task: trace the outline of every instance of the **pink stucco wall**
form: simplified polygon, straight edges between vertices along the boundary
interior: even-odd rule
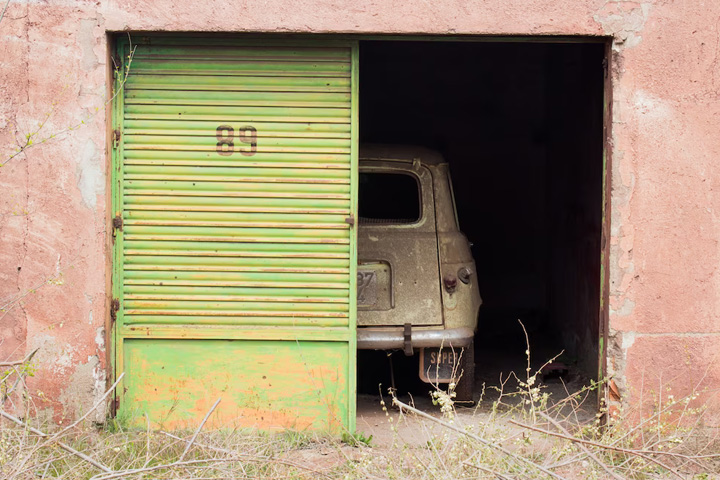
[[[50,112],[37,138],[61,135],[29,149],[0,168],[0,306],[20,295],[28,294],[0,317],[0,358],[18,357],[39,346],[40,369],[29,385],[38,410],[53,413],[58,420],[90,405],[106,386],[107,259],[108,255],[107,121],[104,107],[107,100],[108,52],[106,31],[168,31],[540,35],[605,35],[614,38],[611,77],[613,91],[611,153],[610,323],[609,368],[620,391],[632,401],[641,390],[675,381],[679,387],[689,388],[694,381],[720,388],[720,244],[720,194],[720,150],[718,90],[720,86],[720,1],[695,2],[567,0],[405,1],[321,0],[209,1],[132,0],[121,1],[13,0],[0,24],[0,164]]]

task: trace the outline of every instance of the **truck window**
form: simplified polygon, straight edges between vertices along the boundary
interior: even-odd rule
[[[358,199],[359,221],[360,225],[381,224],[409,224],[417,222],[421,216],[420,186],[418,181],[413,175],[398,173],[362,172],[359,175],[359,194]]]

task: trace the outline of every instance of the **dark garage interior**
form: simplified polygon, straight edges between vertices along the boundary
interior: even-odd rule
[[[591,380],[598,377],[601,282],[601,251],[603,163],[604,42],[567,43],[471,41],[372,41],[360,43],[360,142],[367,143],[420,145],[440,151],[450,165],[461,228],[472,243],[482,301],[475,344],[476,382],[496,383],[500,372],[525,374],[525,337],[518,320],[528,329],[534,369],[564,350],[560,358],[576,376]],[[359,351],[358,392],[377,395],[379,382],[388,387],[391,377],[385,352]],[[426,393],[428,388],[417,380],[417,361],[396,352],[392,355],[395,380],[399,392]]]

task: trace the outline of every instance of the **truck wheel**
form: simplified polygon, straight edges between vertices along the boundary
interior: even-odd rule
[[[454,401],[466,404],[468,403],[473,404],[473,399],[475,366],[474,359],[474,342],[471,342],[463,351],[458,371],[458,372],[463,374],[457,383],[455,390],[456,396]]]

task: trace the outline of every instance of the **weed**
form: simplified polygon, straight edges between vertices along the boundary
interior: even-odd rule
[[[359,446],[372,447],[371,443],[373,438],[373,435],[366,436],[363,432],[355,432],[353,435],[347,432],[343,432],[341,437],[341,441],[346,444],[352,447],[361,447]]]
[[[284,440],[289,448],[296,449],[305,448],[313,443],[313,437],[310,433],[302,431],[288,429],[283,431],[280,435],[280,438]]]

